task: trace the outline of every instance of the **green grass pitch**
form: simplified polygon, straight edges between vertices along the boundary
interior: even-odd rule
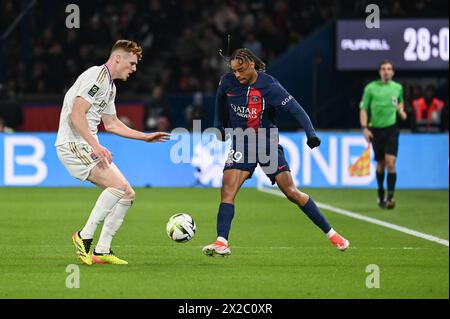
[[[449,298],[449,247],[327,211],[322,211],[334,228],[350,239],[351,247],[347,252],[339,252],[298,208],[283,198],[264,193],[254,189],[242,189],[238,195],[230,239],[232,254],[229,258],[213,258],[202,255],[201,248],[215,239],[217,210],[220,191],[216,189],[141,188],[136,190],[137,200],[129,212],[112,246],[118,256],[128,260],[130,264],[125,266],[105,265],[82,266],[75,257],[75,249],[71,243],[71,234],[83,226],[99,193],[99,189],[61,188],[0,188],[0,298],[339,298]],[[392,211],[378,209],[375,203],[375,190],[305,189],[315,200],[403,226],[448,240],[449,202],[448,191],[400,190],[396,193],[397,208]],[[186,212],[193,216],[197,224],[197,234],[189,243],[177,243],[169,240],[165,232],[165,224],[169,217],[176,212]],[[80,266],[80,288],[66,288],[66,267],[72,263]],[[380,270],[380,288],[366,288],[366,266],[376,264]]]

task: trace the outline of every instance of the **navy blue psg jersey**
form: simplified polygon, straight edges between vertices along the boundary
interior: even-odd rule
[[[250,85],[241,84],[236,78],[234,74],[230,72],[222,76],[217,89],[215,111],[214,126],[219,129],[230,128],[240,128],[244,129],[251,128],[255,129],[276,127],[275,116],[277,110],[285,110],[292,114],[297,121],[305,130],[308,137],[312,136],[316,136],[316,134],[309,117],[293,96],[289,94],[279,82],[273,77],[263,72],[258,72],[258,76],[256,82]]]

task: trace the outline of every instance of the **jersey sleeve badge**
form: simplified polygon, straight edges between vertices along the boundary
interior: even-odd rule
[[[94,97],[97,92],[98,92],[99,88],[98,86],[94,84],[90,90],[89,90],[88,94],[92,97]]]

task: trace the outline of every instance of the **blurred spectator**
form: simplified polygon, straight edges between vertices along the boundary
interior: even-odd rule
[[[200,44],[199,43],[196,35],[191,28],[186,28],[183,32],[181,37],[178,41],[176,48],[177,55],[179,56],[181,63],[191,63],[195,61],[195,60],[199,58],[199,48]]]
[[[218,54],[218,52],[221,47],[221,41],[220,39],[213,30],[212,28],[208,28],[203,31],[201,40],[200,41],[200,46],[203,54],[205,58],[214,57]]]
[[[256,24],[256,19],[253,13],[249,11],[247,3],[243,1],[238,4],[237,11],[237,13],[239,17],[240,23],[240,28],[242,33],[244,34],[253,32],[254,29]]]
[[[145,117],[145,121],[144,125],[146,130],[151,131],[160,131],[163,126],[165,132],[170,129],[171,125],[171,114],[170,109],[166,101],[164,90],[162,86],[158,85],[154,87],[152,94],[152,98],[146,109],[144,119]]]
[[[239,23],[239,16],[235,13],[233,9],[224,2],[222,2],[217,9],[214,16],[213,20],[217,29],[223,34],[225,34],[230,31],[238,27]]]
[[[0,95],[0,118],[2,122],[0,126],[4,129],[10,130],[10,129],[14,131],[18,129],[23,124],[24,118],[24,114],[22,109],[19,105],[15,99],[11,99]]]
[[[423,96],[423,90],[421,86],[420,85],[416,85],[411,87],[411,100],[414,100],[419,98]]]
[[[169,121],[167,117],[163,116],[161,117],[159,117],[157,123],[156,127],[156,131],[161,131],[166,132],[170,131],[171,127],[171,123]]]
[[[11,128],[7,126],[6,127],[6,123],[5,121],[1,116],[0,119],[0,133],[11,133],[15,131]]]
[[[342,17],[348,18],[365,17],[365,6],[368,1],[308,0],[276,0],[270,1],[258,0],[246,1],[202,0],[169,1],[155,0],[129,1],[93,1],[88,5],[81,5],[80,29],[62,29],[65,17],[64,13],[65,1],[58,1],[49,6],[50,1],[37,1],[30,12],[1,45],[7,53],[2,59],[8,67],[3,76],[3,83],[8,84],[9,96],[29,93],[62,94],[73,81],[79,72],[103,61],[115,39],[130,38],[137,41],[144,49],[144,61],[140,64],[136,79],[131,79],[126,90],[131,93],[146,93],[147,87],[162,83],[167,94],[183,92],[187,93],[211,87],[211,76],[206,80],[198,70],[205,59],[209,60],[212,76],[217,79],[227,70],[226,65],[218,55],[218,48],[226,49],[227,34],[232,34],[231,50],[244,46],[248,47],[268,63],[291,46],[298,42],[325,22]],[[447,16],[448,2],[430,0],[397,0],[383,3],[382,16],[386,18],[404,16],[426,17]],[[0,2],[0,30],[6,30],[20,13],[22,8],[19,1],[5,0]],[[147,85],[138,85],[134,82],[143,82]]]
[[[203,96],[202,92],[196,92],[193,96],[193,100],[192,104],[188,105],[185,110],[185,127],[192,131],[193,127],[193,121],[195,120],[199,120],[203,121],[206,120],[207,113],[204,105]]]
[[[257,40],[255,34],[253,33],[249,33],[247,36],[246,40],[243,44],[243,46],[249,49],[259,57],[263,56],[262,55],[262,46],[261,42]]]
[[[191,68],[187,65],[183,65],[181,69],[181,73],[178,82],[178,88],[179,92],[185,93],[189,93],[200,89],[200,84],[199,77],[196,77],[193,73],[192,68]]]
[[[135,129],[135,125],[131,120],[129,117],[125,116],[119,116],[119,120],[124,123],[124,124],[130,128]]]
[[[414,112],[415,124],[414,131],[419,132],[439,132],[443,130],[443,118],[444,102],[435,96],[435,87],[430,85],[425,89],[425,95],[415,99],[412,102],[412,107]]]
[[[405,91],[405,110],[407,114],[407,121],[409,122],[409,126],[408,128],[414,131],[415,130],[416,122],[414,109],[413,105],[413,101],[423,96],[423,90],[421,86],[419,85],[411,85],[408,90]]]

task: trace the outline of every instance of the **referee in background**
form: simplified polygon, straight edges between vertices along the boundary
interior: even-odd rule
[[[379,70],[380,80],[373,81],[366,85],[360,105],[360,122],[362,131],[366,140],[371,143],[374,151],[377,164],[376,174],[378,186],[378,204],[380,208],[394,209],[395,205],[394,197],[395,185],[397,176],[396,171],[396,160],[398,151],[399,129],[397,125],[397,113],[402,120],[405,120],[407,116],[404,110],[403,93],[402,85],[392,80],[394,73],[393,63],[388,60],[383,60],[379,66]],[[384,183],[385,171],[387,168],[387,200],[385,197]]]

